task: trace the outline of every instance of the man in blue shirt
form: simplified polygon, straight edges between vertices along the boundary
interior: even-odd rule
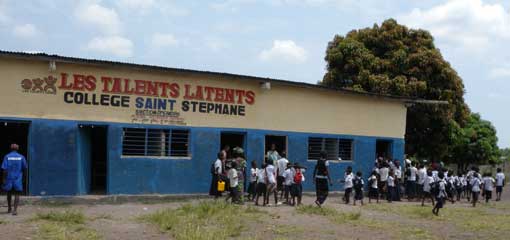
[[[17,152],[19,150],[19,146],[16,144],[11,144],[10,148],[11,152],[4,157],[1,167],[3,171],[3,184],[2,189],[7,192],[8,212],[13,214],[11,215],[17,215],[17,209],[19,202],[19,197],[23,189],[23,171],[27,169],[27,166],[25,157]],[[13,209],[11,207],[11,202],[13,193],[15,197]]]

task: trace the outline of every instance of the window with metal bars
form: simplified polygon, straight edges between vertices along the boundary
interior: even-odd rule
[[[325,151],[327,156],[327,160],[333,160],[340,161],[338,160],[347,161],[352,161],[353,159],[352,149],[353,149],[352,145],[353,141],[349,139],[327,138],[311,137],[308,140],[308,160],[319,160],[321,151]]]
[[[154,129],[132,128],[123,128],[123,141],[122,156],[138,156],[161,157],[189,157],[189,130],[173,129]]]

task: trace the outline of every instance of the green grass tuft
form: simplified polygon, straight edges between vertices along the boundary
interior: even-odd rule
[[[47,240],[100,240],[101,238],[96,231],[86,228],[81,225],[75,225],[61,224],[54,222],[46,222],[40,225],[39,230],[38,239]]]
[[[55,222],[60,222],[70,224],[83,224],[85,221],[85,217],[82,212],[76,211],[67,211],[67,210],[62,212],[52,211],[45,213],[37,213],[35,219],[36,220],[43,220]]]
[[[139,219],[157,225],[162,231],[171,233],[176,240],[201,240],[201,239],[216,240],[225,239],[239,236],[243,230],[247,220],[255,218],[260,215],[263,211],[253,208],[234,205],[226,203],[222,201],[207,201],[196,204],[187,204],[183,205],[177,209],[167,209],[159,211],[155,213],[143,216]]]
[[[302,205],[297,207],[296,206],[296,211],[301,214],[315,215],[328,216],[333,216],[339,213],[334,209],[329,207],[321,207],[321,208],[311,205]]]

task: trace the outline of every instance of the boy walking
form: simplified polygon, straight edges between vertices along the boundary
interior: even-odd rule
[[[492,200],[492,196],[493,186],[495,182],[494,178],[492,177],[490,173],[486,173],[484,178],[483,179],[483,184],[485,199],[486,203],[488,203],[491,198]]]
[[[2,189],[7,192],[8,213],[12,213],[12,215],[17,215],[17,211],[20,199],[20,195],[23,190],[23,171],[27,169],[27,165],[26,160],[24,156],[18,153],[19,147],[17,144],[11,144],[10,148],[11,152],[4,157],[1,167],[3,171],[3,184]],[[14,206],[12,206],[12,195],[14,195]]]
[[[503,188],[505,185],[505,174],[503,173],[501,168],[497,168],[496,181],[496,201],[500,201],[501,200],[501,196],[503,189]]]

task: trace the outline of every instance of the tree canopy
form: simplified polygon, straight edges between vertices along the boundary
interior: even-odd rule
[[[408,108],[406,136],[406,152],[411,155],[429,158],[436,161],[449,160],[454,158],[451,153],[453,148],[457,147],[459,133],[456,129],[463,129],[470,120],[477,119],[481,121],[478,115],[471,115],[470,111],[464,100],[464,87],[462,80],[454,69],[442,56],[439,49],[435,47],[433,38],[429,32],[424,30],[411,29],[399,24],[393,18],[383,22],[380,26],[376,24],[371,28],[350,31],[346,36],[336,35],[332,41],[328,43],[325,59],[327,63],[327,71],[320,84],[332,87],[349,89],[357,91],[424,99],[448,101],[449,105],[433,105],[419,104]],[[480,157],[492,159],[492,156],[480,155]]]

